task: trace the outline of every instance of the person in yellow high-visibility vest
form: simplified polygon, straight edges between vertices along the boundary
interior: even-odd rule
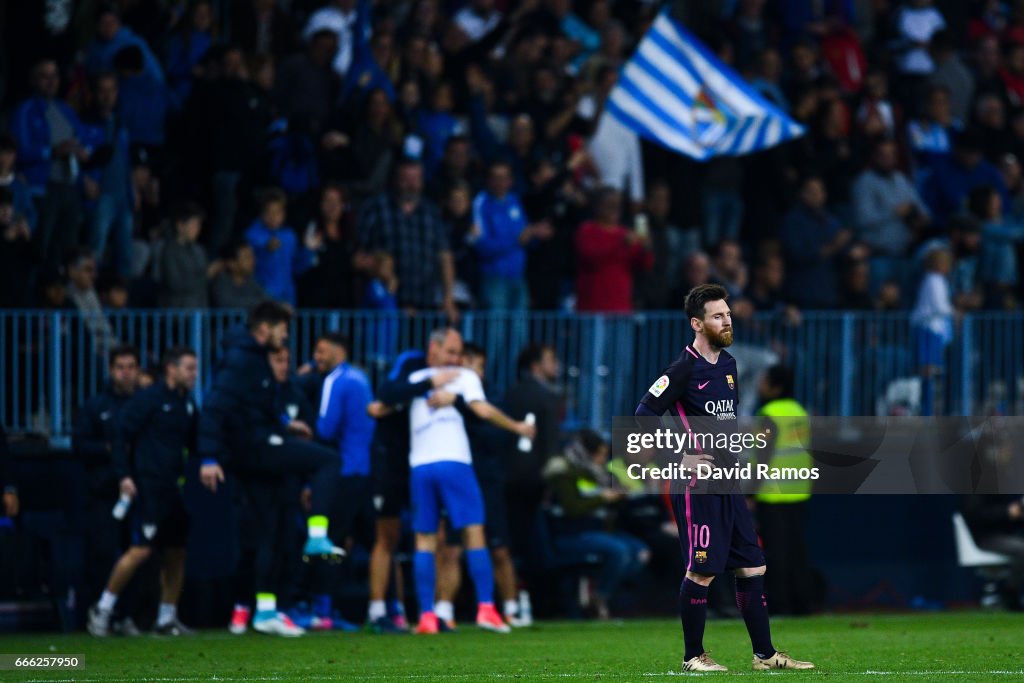
[[[774,614],[807,614],[811,608],[808,597],[810,576],[808,571],[805,526],[806,507],[812,491],[812,480],[789,479],[761,483],[754,497],[760,534],[772,571],[765,574],[765,590]],[[793,398],[794,376],[793,370],[781,364],[768,369],[760,380],[758,388],[762,405],[757,414],[764,422],[763,426],[770,430],[768,448],[758,454],[759,460],[766,456],[769,467],[808,468],[814,464],[808,450],[810,443],[810,425],[806,409]]]

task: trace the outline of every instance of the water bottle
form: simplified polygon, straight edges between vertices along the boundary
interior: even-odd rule
[[[529,593],[525,590],[520,590],[519,595],[519,618],[524,625],[532,625],[532,607]]]
[[[121,494],[121,495],[118,501],[115,505],[112,511],[112,516],[119,521],[124,519],[132,502],[132,498],[126,494]]]
[[[525,453],[531,451],[533,446],[532,439],[525,436],[521,436],[518,442],[518,450]],[[536,417],[534,413],[530,412],[525,415],[524,420],[525,424],[536,425]]]

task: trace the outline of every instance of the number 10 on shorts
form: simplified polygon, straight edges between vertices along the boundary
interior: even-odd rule
[[[708,525],[702,525],[692,524],[692,542],[694,546],[707,549],[710,543],[710,529]]]

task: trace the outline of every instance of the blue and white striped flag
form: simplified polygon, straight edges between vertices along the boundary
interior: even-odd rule
[[[802,135],[805,129],[765,99],[729,67],[722,62],[680,24],[663,11],[642,40],[636,52],[624,67],[606,105],[608,110],[624,124],[645,138],[698,160],[719,156],[736,156],[760,151]]]

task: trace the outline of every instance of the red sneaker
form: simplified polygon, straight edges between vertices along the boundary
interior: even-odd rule
[[[427,635],[438,634],[439,630],[438,618],[436,616],[433,612],[425,612],[421,614],[419,623],[415,630],[415,634],[425,634]]]
[[[229,626],[229,632],[236,635],[241,635],[246,633],[250,616],[250,612],[249,608],[243,607],[236,607],[233,612]]]
[[[483,629],[498,633],[510,633],[511,629],[502,618],[492,603],[480,603],[476,619],[477,626]]]

